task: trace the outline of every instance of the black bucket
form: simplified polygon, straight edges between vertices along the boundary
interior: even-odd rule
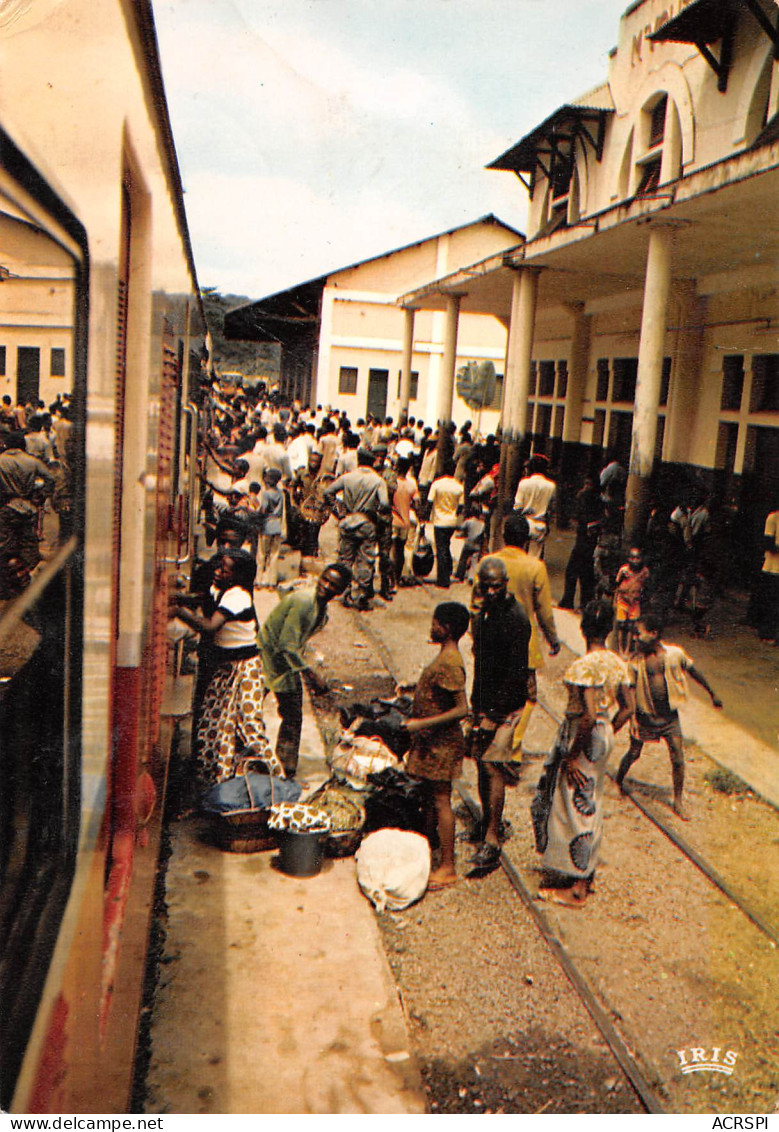
[[[279,868],[286,875],[298,877],[311,877],[320,873],[322,865],[325,834],[321,832],[292,832],[287,830],[280,835],[279,844],[280,851]]]

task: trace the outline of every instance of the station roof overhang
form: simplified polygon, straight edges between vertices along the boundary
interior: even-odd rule
[[[226,313],[224,321],[224,331],[226,339],[266,342],[278,342],[286,348],[293,348],[302,344],[308,345],[319,334],[322,297],[325,287],[340,274],[368,264],[377,262],[462,230],[480,225],[498,227],[516,235],[518,241],[525,238],[522,233],[506,224],[490,212],[469,223],[457,226],[369,258],[332,271],[327,274],[258,300],[243,304]]]
[[[773,0],[693,0],[649,35],[650,42],[680,42],[693,44],[716,73],[718,80],[718,89],[722,92],[726,91],[732,56],[733,39],[737,16],[746,9],[751,13],[773,45],[774,59],[779,58],[779,27],[777,23],[777,3]],[[720,43],[719,54],[715,55],[711,49],[715,43]]]
[[[446,310],[448,297],[458,295],[461,313],[491,314],[507,324],[510,318],[513,283],[517,270],[539,268],[537,316],[588,303],[597,307],[600,301],[643,291],[651,225],[665,223],[674,229],[673,274],[676,280],[689,279],[706,286],[704,279],[748,268],[762,268],[779,278],[779,228],[775,222],[779,183],[779,143],[756,152],[752,150],[691,175],[652,198],[637,198],[618,204],[575,227],[559,230],[433,282],[401,297],[398,304],[416,310]]]
[[[559,160],[569,161],[572,145],[578,139],[590,146],[598,162],[602,156],[606,125],[609,116],[614,113],[613,106],[589,106],[574,104],[565,104],[559,108],[543,122],[504,153],[487,165],[488,169],[507,170],[515,173],[526,186],[530,184],[523,176],[533,177],[538,165],[550,180],[552,169]]]
[[[324,276],[236,308],[226,313],[224,321],[224,331],[226,339],[279,343],[286,348],[293,348],[318,337],[322,294],[328,277]]]

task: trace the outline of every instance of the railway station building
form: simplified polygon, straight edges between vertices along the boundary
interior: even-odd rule
[[[628,534],[641,530],[652,496],[674,503],[693,486],[712,494],[741,570],[759,560],[762,525],[779,498],[779,357],[777,305],[779,274],[779,10],[773,0],[639,0],[624,11],[603,85],[562,105],[489,166],[514,175],[529,199],[528,236],[523,244],[405,294],[400,304],[419,321],[438,311],[447,321],[447,334],[460,342],[462,319],[489,313],[509,327],[502,406],[504,498],[512,498],[522,459],[531,449],[547,453],[564,488],[601,464],[605,452],[615,452],[629,472],[626,523]]]
[[[398,308],[398,296],[433,279],[445,276],[487,256],[497,255],[521,245],[522,235],[490,214],[470,223],[364,261],[227,313],[224,329],[228,337],[282,341],[281,386],[282,394],[305,404],[322,404],[345,411],[353,422],[369,413],[381,418],[391,414],[397,421],[403,399],[400,382],[404,353],[410,351],[413,327],[413,356],[408,354],[409,387],[405,405],[410,414],[435,425],[442,373],[471,361],[492,361],[498,376],[495,398],[482,414],[481,431],[495,431],[498,425],[507,328],[501,316],[488,311],[465,314],[461,320],[457,355],[447,361],[446,318],[436,311],[424,311],[416,318]],[[464,400],[455,396],[452,415],[459,424],[475,416]]]

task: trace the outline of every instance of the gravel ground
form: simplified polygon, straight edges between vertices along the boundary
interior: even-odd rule
[[[547,916],[670,1112],[767,1112],[776,1105],[775,1049],[779,1026],[775,997],[779,963],[775,946],[726,900],[612,784],[607,784],[604,854],[595,896],[583,910],[548,909]],[[381,914],[379,921],[428,1091],[430,1109],[435,1112],[578,1113],[641,1112],[643,1106],[502,871],[427,897],[402,914]],[[333,690],[315,702],[324,735],[332,743],[338,730],[338,707],[393,691],[393,678],[412,681],[435,653],[427,642],[430,614],[440,592],[419,588],[400,592],[392,606],[359,616],[334,606],[330,624],[315,641]],[[767,851],[779,843],[779,816],[736,783],[721,779],[703,751],[690,748],[688,784],[695,819],[676,827],[777,925],[778,854]],[[538,885],[537,857],[532,847],[527,809],[555,723],[538,708],[526,738],[530,754],[520,787],[508,793],[507,813],[516,831],[504,849],[532,893]],[[669,816],[670,770],[666,754],[651,754],[634,767],[637,790],[664,816]],[[736,1051],[739,1065],[731,1078],[717,1074],[681,1075],[678,1051],[695,1047]],[[572,658],[564,652],[544,669],[541,692],[555,711],[560,709],[560,676]],[[464,872],[470,847],[459,843],[458,868]],[[458,829],[467,833],[471,817],[459,806]],[[467,601],[467,588],[457,587],[447,597]],[[475,795],[471,768],[465,781]]]

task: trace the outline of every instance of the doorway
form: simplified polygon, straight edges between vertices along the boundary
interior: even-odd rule
[[[384,420],[386,412],[389,370],[370,369],[366,412],[380,420]]]
[[[40,349],[36,347],[19,346],[17,352],[17,403],[22,404],[33,403],[37,409],[40,385]]]

